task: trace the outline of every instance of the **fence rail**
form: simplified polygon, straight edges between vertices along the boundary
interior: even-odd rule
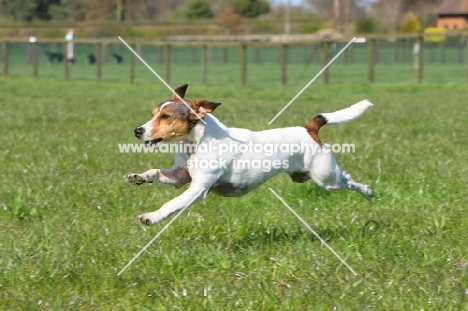
[[[324,40],[265,42],[153,42],[133,41],[128,43],[158,72],[162,72],[166,81],[186,79],[196,83],[239,83],[243,86],[254,84],[269,84],[273,83],[284,85],[308,80],[350,41],[346,39],[336,40]],[[400,82],[459,82],[468,81],[468,34],[460,34],[455,36],[447,37],[442,42],[426,42],[422,36],[401,36],[392,38],[371,36],[349,46],[330,68],[324,71],[322,79],[323,83],[341,83],[354,82],[367,83],[382,82],[387,83]],[[40,77],[41,76],[68,79],[86,79],[127,81],[131,83],[153,81],[147,71],[128,49],[117,40],[74,40],[74,63],[67,62],[67,44],[61,40],[52,40],[33,42],[27,42],[16,39],[2,39],[1,55],[3,75]]]

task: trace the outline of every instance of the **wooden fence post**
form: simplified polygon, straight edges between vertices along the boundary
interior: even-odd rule
[[[130,67],[129,70],[129,81],[132,85],[134,83],[135,71],[135,56],[131,50],[129,50],[129,63]],[[132,49],[135,49],[135,45],[133,44],[131,44]]]
[[[443,64],[444,62],[445,64],[445,42],[444,40],[439,43],[439,62]]]
[[[398,63],[399,61],[398,47],[398,43],[396,40],[394,43],[394,63]]]
[[[428,47],[430,51],[430,60],[429,58],[430,63],[434,63],[436,62],[435,49],[435,45],[432,43],[430,43],[430,45]]]
[[[108,48],[109,44],[107,43],[102,43],[102,50],[101,59],[101,63],[107,63],[108,61]]]
[[[346,66],[349,62],[349,53],[348,49],[351,47],[348,47],[348,48],[344,50],[343,55],[344,53],[343,58],[343,62]]]
[[[375,79],[374,69],[375,61],[374,41],[373,39],[369,39],[367,44],[368,46],[368,82],[370,83],[374,83]]]
[[[67,43],[65,40],[63,43],[63,60],[62,58],[64,69],[64,78],[65,80],[69,80],[70,76],[69,67],[70,66],[67,55]]]
[[[458,63],[462,64],[463,62],[462,58],[463,50],[463,46],[462,42],[459,42],[457,45],[457,49]]]
[[[423,81],[423,45],[424,39],[423,41],[423,36],[419,35],[417,39],[415,49],[414,53],[416,58],[417,81],[418,83],[422,83]]]
[[[280,48],[280,55],[281,73],[280,82],[281,80],[281,85],[286,85],[287,81],[287,50],[288,46],[286,44],[282,44]]]
[[[313,43],[309,45],[306,52],[305,51],[306,56],[304,60],[304,63],[308,65],[313,63],[314,61],[315,52],[315,48],[314,43]]]
[[[2,54],[3,70],[3,74],[4,76],[8,76],[9,72],[9,67],[8,69],[9,62],[8,64],[9,59],[8,54],[8,41],[4,40],[2,46]]]
[[[380,61],[381,54],[380,49],[381,51],[381,42],[377,40],[374,40],[374,62],[375,64],[379,64],[381,60]]]
[[[163,63],[164,61],[164,53],[165,53],[164,51],[165,47],[160,45],[161,46],[157,46],[156,51],[157,56],[157,60],[159,63]]]
[[[33,73],[33,77],[37,77],[38,75],[38,45],[37,40],[36,42],[30,43],[28,43],[32,45],[32,55]]]
[[[136,45],[136,46],[135,50],[137,54],[141,56],[142,54],[141,49],[142,51],[141,42],[138,42]]]
[[[171,47],[169,44],[165,44],[167,45],[164,45],[164,55],[165,73],[165,80],[168,84],[170,81],[170,70],[171,54],[170,56],[171,51]]]
[[[330,43],[326,41],[322,41],[323,53],[323,65],[325,66],[329,61],[329,47]],[[327,67],[323,73],[324,77],[324,83],[327,84],[329,83],[329,67]]]
[[[26,64],[28,64],[29,65],[32,61],[32,44],[30,41],[27,45],[26,58]]]
[[[202,47],[202,84],[206,84],[207,67],[208,57],[208,49],[206,44],[205,43]]]
[[[247,48],[246,44],[242,43],[240,46],[240,71],[241,85],[244,86],[246,85],[246,48]]]
[[[103,44],[102,42],[98,42],[95,47],[96,61],[96,79],[97,81],[101,81],[102,79],[102,71],[103,55],[102,50],[103,52]]]
[[[223,52],[223,61],[226,65],[228,62],[228,47],[224,47],[222,48]]]
[[[411,63],[412,55],[412,50],[409,37],[408,39],[407,37],[406,39],[405,46],[406,44],[405,53],[405,58],[407,63]]]
[[[197,50],[198,52],[198,48],[196,47],[192,47],[192,63],[195,64],[197,63],[198,55]]]

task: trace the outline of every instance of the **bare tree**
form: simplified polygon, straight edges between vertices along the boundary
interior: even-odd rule
[[[307,1],[310,5],[312,8],[312,10],[319,14],[327,15],[330,18],[334,17],[333,16],[334,0],[307,0]]]
[[[308,0],[308,3],[317,14],[323,15],[327,16],[331,24],[336,28],[345,30],[350,23],[352,23],[355,18],[363,14],[363,9],[365,5],[369,0]]]
[[[398,22],[402,12],[402,8],[403,0],[381,0],[373,5],[373,14],[379,19],[383,20],[387,27],[391,32],[395,32],[397,28]]]

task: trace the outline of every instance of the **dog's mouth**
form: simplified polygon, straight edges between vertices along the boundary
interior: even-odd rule
[[[163,141],[163,138],[158,138],[153,140],[147,141],[145,141],[145,145],[148,147],[154,147],[158,145],[159,143]]]

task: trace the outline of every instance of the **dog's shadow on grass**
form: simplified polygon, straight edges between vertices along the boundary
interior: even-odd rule
[[[253,246],[266,246],[271,244],[294,243],[308,242],[313,243],[321,243],[320,239],[305,227],[299,224],[293,227],[287,226],[270,226],[258,225],[249,227],[244,234],[232,237],[226,244],[235,249],[242,249]],[[383,227],[389,225],[377,220],[370,219],[360,226],[342,228],[342,227],[335,228],[329,227],[315,228],[314,231],[327,243],[333,243],[334,240],[340,239],[349,240],[364,239],[369,238],[373,235],[378,234]]]

